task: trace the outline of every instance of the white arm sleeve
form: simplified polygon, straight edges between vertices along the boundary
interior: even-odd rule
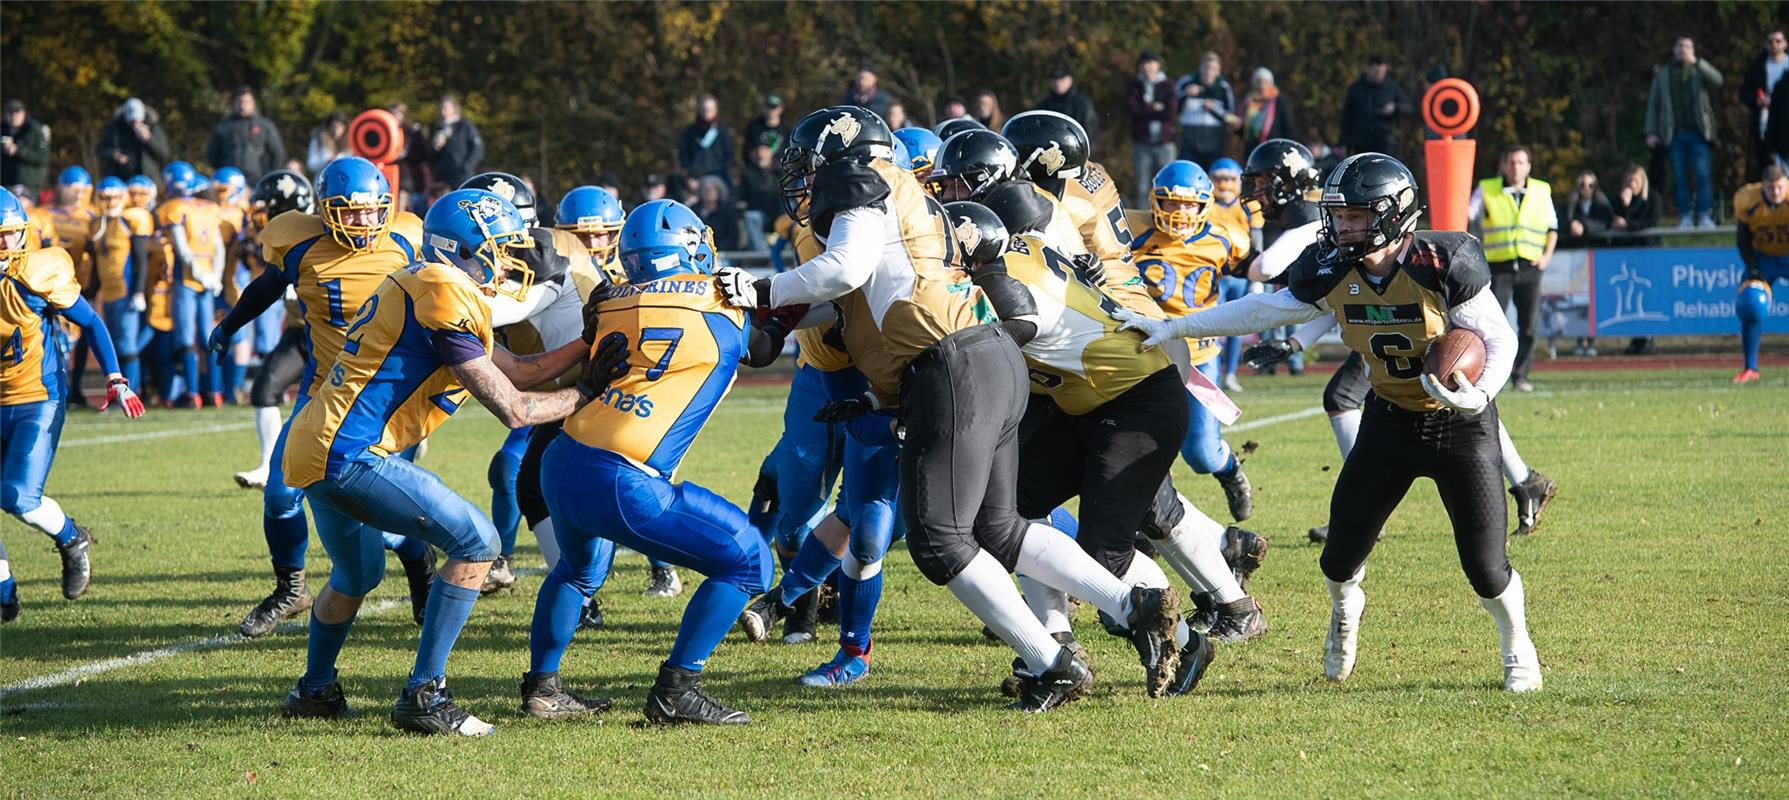
[[[501,293],[486,299],[491,309],[491,327],[497,328],[523,321],[544,305],[550,304],[551,300],[556,297],[561,287],[555,284],[545,283],[537,283],[530,287],[523,300],[519,301]]]
[[[825,251],[796,269],[774,275],[771,279],[770,302],[773,307],[828,301],[847,294],[867,283],[881,260],[887,236],[887,214],[879,208],[859,207],[842,212],[834,220]]]
[[[1248,276],[1250,280],[1261,282],[1269,281],[1279,276],[1311,245],[1315,243],[1322,223],[1314,221],[1285,231],[1251,263]]]
[[[1484,202],[1482,188],[1476,187],[1473,190],[1469,200],[1468,217],[1469,221],[1474,223],[1479,222],[1483,214]]]
[[[1298,342],[1300,351],[1307,350],[1331,330],[1335,328],[1338,324],[1333,314],[1325,314],[1297,328],[1291,337]]]
[[[831,303],[816,303],[811,305],[808,311],[795,325],[796,329],[803,329],[815,327],[830,327],[837,319],[837,308]]]
[[[1486,349],[1485,365],[1478,381],[1474,384],[1492,398],[1496,396],[1510,375],[1517,346],[1516,336],[1502,308],[1498,303],[1490,289],[1487,287],[1470,299],[1450,309],[1448,316],[1453,325],[1473,331],[1484,340]]]
[[[1187,338],[1206,338],[1254,333],[1285,325],[1294,325],[1310,321],[1325,313],[1321,307],[1304,303],[1293,297],[1287,289],[1269,293],[1251,294],[1234,301],[1222,303],[1208,310],[1170,320],[1170,330],[1174,335]]]

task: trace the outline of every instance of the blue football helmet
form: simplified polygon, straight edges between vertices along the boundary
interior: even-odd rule
[[[449,192],[431,206],[423,221],[422,259],[461,268],[483,287],[522,301],[533,282],[533,271],[511,251],[534,246],[526,222],[513,204],[494,193],[477,188]]]
[[[162,175],[162,182],[169,197],[174,198],[190,197],[194,193],[199,173],[186,161],[175,161],[164,167]]]
[[[1167,234],[1180,237],[1190,236],[1204,224],[1208,217],[1214,193],[1213,183],[1205,170],[1192,161],[1174,160],[1164,167],[1154,176],[1150,197],[1155,227]],[[1171,201],[1197,204],[1192,208],[1168,209],[1164,204]]]
[[[149,209],[154,205],[159,191],[159,187],[154,179],[146,175],[139,174],[130,178],[126,182],[127,191],[132,205],[139,208]]]
[[[97,186],[96,195],[100,212],[109,215],[121,214],[127,203],[127,188],[125,182],[116,176],[109,176],[100,180]]]
[[[927,175],[935,163],[938,152],[943,143],[942,139],[930,130],[919,127],[909,127],[895,131],[893,135],[898,143],[905,145],[908,155],[907,163],[896,162],[918,176]]]
[[[248,189],[246,177],[240,169],[233,167],[224,167],[217,170],[212,177],[213,187],[217,195],[216,200],[221,203],[240,203]]]
[[[566,193],[558,204],[555,215],[555,227],[577,235],[584,242],[589,254],[599,268],[606,269],[615,258],[618,250],[618,235],[625,223],[625,215],[619,201],[609,191],[597,186],[579,186]],[[607,233],[607,238],[600,244],[592,246],[590,236]]]
[[[336,159],[327,165],[317,179],[317,193],[325,226],[339,244],[355,252],[369,252],[389,228],[394,214],[395,204],[388,179],[378,167],[366,159],[350,156]],[[372,223],[349,223],[347,214],[371,210],[377,215]]]
[[[717,259],[713,246],[711,230],[692,209],[676,201],[661,199],[642,204],[629,213],[621,230],[619,245],[619,257],[629,282],[638,285],[678,274],[713,274]]]
[[[0,261],[9,262],[14,259],[24,256],[30,248],[30,224],[26,209],[22,202],[10,191],[0,191]]]
[[[1209,173],[1213,178],[1233,177],[1237,179],[1241,179],[1242,168],[1239,162],[1227,157],[1216,160],[1212,163]]]
[[[58,176],[58,187],[92,187],[93,183],[90,173],[81,166],[68,166]]]
[[[209,176],[196,171],[192,189],[192,196],[209,199],[208,196],[212,187],[212,182]]]
[[[58,202],[65,206],[85,204],[90,198],[93,190],[93,182],[90,174],[81,166],[71,166],[64,169],[58,176],[57,187]]]

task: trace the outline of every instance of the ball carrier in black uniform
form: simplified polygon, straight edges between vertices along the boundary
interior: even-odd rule
[[[1361,589],[1365,562],[1382,525],[1418,476],[1433,479],[1451,520],[1462,567],[1500,632],[1505,690],[1525,693],[1543,685],[1538,660],[1526,629],[1523,584],[1506,555],[1500,452],[1493,396],[1509,377],[1516,337],[1489,290],[1489,270],[1477,240],[1464,233],[1414,231],[1421,211],[1414,177],[1404,165],[1383,154],[1363,153],[1343,161],[1326,181],[1319,205],[1324,221],[1317,242],[1290,265],[1288,289],[1247,298],[1165,323],[1126,313],[1128,327],[1144,331],[1152,343],[1176,337],[1239,335],[1334,315],[1346,343],[1367,361],[1371,386],[1359,438],[1338,478],[1330,505],[1330,533],[1320,560],[1332,598],[1332,618],[1324,658],[1326,676],[1344,681],[1353,671],[1365,595]],[[1449,388],[1422,370],[1426,345],[1452,327],[1468,328],[1485,340],[1486,362],[1478,381]]]

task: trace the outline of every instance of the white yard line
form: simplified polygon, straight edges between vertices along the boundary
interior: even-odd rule
[[[1228,431],[1243,431],[1267,426],[1283,422],[1311,417],[1325,413],[1324,409],[1320,406],[1249,421],[1245,421],[1227,428]]]
[[[129,443],[131,442],[242,430],[254,429],[254,422],[238,422],[211,425],[158,430],[135,433],[109,435],[61,441],[57,449],[96,445]]]

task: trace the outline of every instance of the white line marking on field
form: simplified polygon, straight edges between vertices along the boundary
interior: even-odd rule
[[[15,694],[68,685],[96,675],[126,667],[150,663],[175,656],[247,643],[254,640],[233,633],[140,652],[125,656],[93,662],[58,672],[27,679],[0,688],[0,698],[5,698]],[[362,610],[358,616],[378,615],[402,606],[407,607],[410,601],[406,598],[401,600],[390,599],[377,602]],[[291,633],[304,630],[307,623],[295,621],[283,624],[276,629],[277,633]]]
[[[1229,427],[1228,431],[1240,431],[1263,427],[1283,422],[1306,418],[1325,413],[1324,409],[1320,406],[1305,409],[1300,411],[1287,413],[1244,422],[1240,424]]]
[[[254,422],[241,422],[206,426],[169,429],[127,434],[121,434],[61,441],[58,449],[95,445],[115,444],[166,438],[242,430],[254,429]]]

